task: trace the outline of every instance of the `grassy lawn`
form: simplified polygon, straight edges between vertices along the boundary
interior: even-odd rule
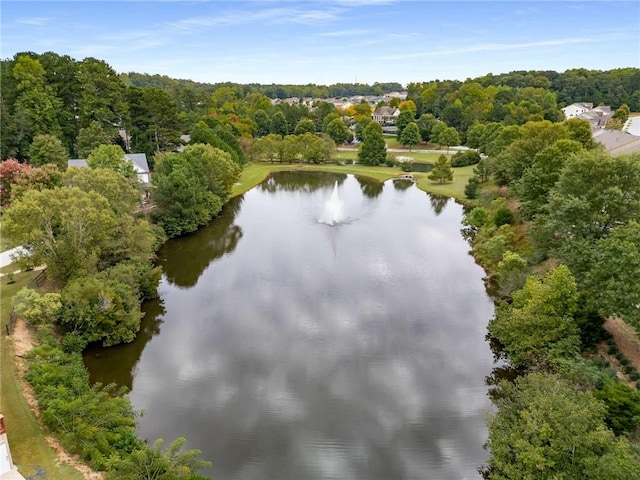
[[[38,466],[47,472],[46,480],[83,480],[82,475],[74,469],[66,465],[58,465],[57,456],[46,442],[44,434],[22,394],[22,390],[16,376],[12,345],[6,334],[6,327],[11,309],[11,299],[19,289],[29,284],[38,272],[31,271],[15,274],[15,283],[9,285],[7,276],[0,278],[1,299],[0,306],[0,343],[0,372],[1,376],[0,381],[0,409],[5,417],[5,421],[13,460],[24,477],[35,473],[35,466]]]
[[[323,171],[367,176],[382,181],[399,176],[403,173],[400,169],[383,166],[345,165],[328,164],[324,165],[304,164],[285,164],[262,162],[256,162],[245,165],[238,183],[233,187],[232,196],[239,195],[249,190],[267,177],[273,171]],[[453,182],[446,184],[439,184],[428,180],[426,173],[413,172],[418,188],[426,192],[439,194],[464,200],[464,188],[468,180],[473,174],[473,166],[454,168]],[[415,160],[429,161],[433,162],[440,155],[436,154],[420,154]],[[337,158],[344,160],[355,158],[354,153],[348,152],[338,152]]]

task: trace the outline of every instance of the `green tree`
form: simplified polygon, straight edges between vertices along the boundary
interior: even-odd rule
[[[133,341],[140,328],[140,321],[143,315],[140,310],[140,303],[138,298],[128,285],[108,278],[102,273],[71,280],[62,291],[61,298],[60,321],[65,328],[72,333],[80,335],[90,342],[101,341],[106,346]]]
[[[548,272],[541,281],[531,276],[527,278],[524,286],[513,294],[513,303],[501,305],[496,311],[495,317],[489,322],[488,331],[504,345],[504,349],[513,364],[519,366],[530,366],[545,365],[556,358],[570,358],[579,352],[580,341],[578,329],[573,317],[577,307],[577,290],[575,280],[569,269],[564,265],[560,265]]]
[[[553,232],[556,241],[566,241],[583,239],[596,240],[607,236],[614,227],[626,224],[630,220],[640,219],[640,155],[636,154],[619,156],[615,158],[603,152],[589,151],[568,158],[554,188],[550,191],[546,219]]]
[[[158,206],[153,215],[169,236],[175,236],[194,231],[200,226],[205,224],[215,215],[219,213],[241,171],[241,167],[233,161],[227,153],[209,145],[198,144],[187,146],[184,151],[178,154],[164,154],[158,156],[154,176],[155,189],[152,193],[152,197]]]
[[[422,141],[429,142],[431,138],[431,133],[434,125],[438,122],[432,114],[424,114],[420,116],[417,122],[419,128]]]
[[[256,124],[257,131],[256,134],[259,138],[267,135],[271,132],[271,121],[267,113],[263,109],[259,109],[254,112],[254,120]]]
[[[329,122],[324,132],[338,145],[344,144],[347,140],[350,133],[348,129],[344,124],[341,118],[336,118],[330,122]]]
[[[419,128],[417,124],[412,121],[403,129],[402,133],[399,137],[399,140],[402,145],[406,146],[408,145],[411,152],[412,146],[418,144],[421,139]]]
[[[447,152],[449,152],[449,147],[452,145],[457,145],[460,143],[460,139],[459,135],[457,131],[454,127],[448,127],[443,130],[438,134],[437,139],[437,143],[440,145],[447,145]]]
[[[453,171],[450,165],[450,162],[444,154],[439,156],[431,172],[428,176],[429,180],[436,181],[441,184],[452,181],[453,179]]]
[[[430,142],[435,143],[439,145],[439,139],[442,132],[448,127],[446,123],[442,121],[436,121],[432,126],[430,134]]]
[[[252,146],[252,155],[254,159],[258,159],[269,160],[272,164],[275,159],[280,159],[280,151],[282,147],[282,139],[279,135],[273,134],[269,134],[256,139]]]
[[[616,435],[625,435],[634,431],[640,423],[640,393],[624,384],[618,381],[609,380],[602,387],[594,392],[594,396],[605,404],[606,408],[605,419],[606,423]]]
[[[593,246],[583,248],[578,251],[571,248],[563,249],[563,257],[571,260],[579,271],[581,265],[586,265],[586,271],[579,280],[581,286],[587,293],[601,315],[605,317],[616,314],[640,331],[640,312],[638,308],[640,304],[640,241],[640,223],[630,220],[627,224],[618,226],[612,230],[608,236],[597,241]]]
[[[58,312],[61,306],[60,293],[47,293],[41,294],[30,288],[22,288],[12,299],[14,311],[32,325],[47,324],[53,324],[57,319]]]
[[[53,135],[40,134],[35,136],[29,150],[30,162],[33,166],[38,166],[50,163],[57,165],[62,170],[66,169],[69,156],[67,150],[59,139]]]
[[[271,120],[271,133],[279,135],[283,137],[289,133],[289,125],[286,118],[284,114],[280,109],[272,115]]]
[[[77,139],[77,150],[80,158],[86,158],[93,150],[101,145],[107,145],[111,144],[110,138],[106,133],[99,122],[94,120],[90,122],[88,126],[80,129]]]
[[[131,214],[135,208],[140,199],[140,195],[137,186],[137,180],[127,178],[112,169],[102,168],[89,169],[83,168],[71,168],[64,173],[62,184],[75,187],[86,192],[95,192],[99,194],[107,200],[111,209],[118,216]]]
[[[79,117],[79,126],[83,128],[89,126],[92,121],[98,121],[109,137],[115,137],[117,133],[117,126],[121,125],[127,108],[125,101],[125,86],[115,71],[104,61],[89,57],[80,62],[78,67],[77,80],[82,87],[77,102],[77,113]]]
[[[575,118],[564,121],[563,124],[567,129],[569,133],[569,138],[578,142],[582,145],[583,148],[588,150],[594,148],[596,144],[593,138],[592,131],[590,123],[586,120]]]
[[[294,133],[296,135],[301,135],[305,133],[310,133],[315,134],[315,124],[312,120],[307,118],[302,118],[298,123],[295,128]]]
[[[358,161],[363,164],[368,165],[379,165],[384,164],[386,157],[386,144],[383,135],[381,126],[376,122],[370,122],[364,130],[364,137],[362,143],[359,148],[358,155]]]
[[[137,449],[130,454],[114,462],[108,475],[108,480],[178,480],[182,479],[195,480],[206,480],[196,472],[211,465],[211,463],[197,458],[202,453],[198,450],[180,451],[186,442],[185,438],[177,438],[162,452],[163,439],[157,439],[152,446],[145,445]]]
[[[125,158],[124,151],[117,145],[100,145],[93,150],[92,150],[87,159],[90,168],[94,169],[101,168],[111,169],[130,179],[136,178],[136,173],[132,163]]]
[[[534,156],[530,167],[525,170],[517,186],[517,191],[522,202],[521,212],[524,217],[530,219],[543,210],[548,202],[548,195],[560,177],[560,173],[570,155],[579,154],[583,150],[580,142],[574,140],[562,139],[541,150]]]
[[[117,221],[116,217],[105,198],[94,192],[84,192],[77,188],[57,188],[52,190],[28,191],[8,209],[4,212],[3,223],[3,233],[17,245],[31,245],[26,260],[32,264],[46,264],[50,275],[64,283],[72,277],[90,274],[96,271],[99,259]]]
[[[404,130],[411,122],[415,122],[415,117],[414,112],[409,109],[401,111],[396,120],[397,138],[400,139]]]
[[[42,134],[50,134],[58,136],[62,134],[58,119],[61,103],[55,96],[52,90],[46,83],[44,69],[38,60],[26,55],[21,55],[16,60],[13,69],[13,76],[16,82],[17,97],[15,101],[11,127],[11,133],[15,140],[16,155],[21,161],[27,157],[27,150],[35,135]]]
[[[560,378],[540,373],[531,373],[516,380],[515,384],[501,381],[496,401],[498,412],[489,420],[489,439],[486,445],[492,455],[483,474],[484,478],[494,480],[556,478],[571,480],[599,480],[605,478],[615,480],[637,478],[640,467],[638,460],[626,439],[616,437],[604,424],[605,409],[603,404],[597,400],[588,392],[577,391]]]
[[[368,117],[362,118],[357,121],[355,128],[355,137],[358,141],[362,141],[364,138],[364,131],[368,124],[372,122],[372,120],[370,116]]]

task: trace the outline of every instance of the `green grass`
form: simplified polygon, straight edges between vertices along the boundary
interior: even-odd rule
[[[22,390],[17,378],[12,345],[6,334],[6,327],[11,309],[11,301],[16,292],[30,283],[38,272],[29,271],[14,275],[15,283],[9,284],[6,276],[0,278],[0,292],[1,296],[0,309],[1,342],[0,389],[0,409],[5,417],[6,428],[13,460],[22,475],[27,476],[35,473],[35,465],[47,471],[47,480],[82,480],[83,476],[69,465],[58,465],[58,460],[55,453],[46,442],[44,433],[22,394]]]
[[[255,162],[245,165],[238,183],[232,188],[232,196],[237,196],[249,190],[262,181],[273,171],[321,171],[359,175],[370,177],[382,181],[402,175],[404,173],[398,168],[392,168],[384,166],[347,165],[327,164],[320,165],[308,164],[284,164],[264,162]],[[468,180],[473,174],[473,166],[454,168],[454,175],[452,183],[442,184],[434,183],[428,179],[426,173],[412,173],[416,179],[418,188],[426,192],[438,194],[460,199],[464,199],[464,189]],[[434,162],[439,154],[421,154],[413,158],[417,161],[427,161]],[[336,158],[345,160],[356,157],[347,157],[354,154],[350,152],[338,152]]]

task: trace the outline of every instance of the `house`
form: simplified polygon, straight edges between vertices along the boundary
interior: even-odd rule
[[[144,153],[136,153],[132,154],[125,154],[125,158],[132,163],[138,177],[139,182],[143,185],[146,186],[151,184],[149,168],[146,156]],[[74,167],[77,168],[88,168],[89,166],[86,159],[69,159],[67,163],[68,168]]]
[[[385,106],[377,108],[372,115],[372,120],[377,122],[383,126],[391,125],[395,125],[396,120],[400,113],[399,109],[392,107]]]
[[[125,154],[125,158],[131,162],[138,176],[138,181],[144,185],[151,184],[149,167],[145,153],[135,153],[131,154]]]
[[[564,114],[566,119],[574,118],[578,117],[578,116],[587,112],[593,109],[593,103],[580,102],[578,103],[574,103],[566,107],[562,108]]]

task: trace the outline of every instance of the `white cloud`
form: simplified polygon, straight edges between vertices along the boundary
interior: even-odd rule
[[[455,48],[428,50],[418,52],[377,57],[380,60],[388,61],[393,60],[402,60],[459,54],[488,52],[514,50],[566,45],[593,43],[602,39],[601,38],[573,38],[532,42],[504,44],[505,43],[487,43]]]
[[[43,26],[49,23],[50,18],[42,17],[24,17],[16,19],[16,24],[35,26]]]

